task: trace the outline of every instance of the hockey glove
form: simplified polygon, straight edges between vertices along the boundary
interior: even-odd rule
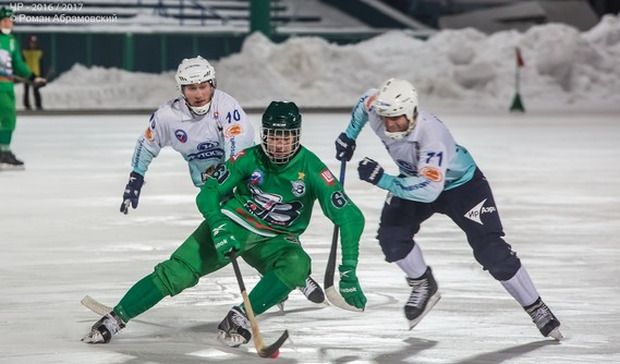
[[[343,158],[347,161],[350,161],[354,153],[356,146],[356,141],[348,137],[345,133],[341,133],[335,142],[336,154],[336,158],[341,161]]]
[[[356,276],[354,267],[345,265],[340,265],[339,268],[340,275],[339,290],[341,295],[348,304],[357,308],[364,310],[367,300],[359,284],[358,278]]]
[[[141,189],[144,182],[143,176],[133,171],[130,174],[129,180],[125,188],[123,196],[123,201],[120,208],[120,213],[128,214],[129,207],[137,208]]]
[[[228,255],[233,248],[236,251],[240,250],[241,246],[239,242],[232,233],[231,226],[232,222],[225,220],[220,220],[212,229],[212,236],[214,244],[216,250],[219,255],[224,257]]]
[[[359,163],[358,169],[359,177],[360,179],[376,185],[384,174],[384,169],[375,161],[371,159],[366,157]]]

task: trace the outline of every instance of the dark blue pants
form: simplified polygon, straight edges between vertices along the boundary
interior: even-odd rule
[[[387,261],[392,262],[400,260],[407,256],[415,244],[413,237],[419,231],[421,223],[437,212],[449,216],[465,233],[469,244],[473,250],[474,258],[496,279],[502,281],[512,278],[521,266],[520,260],[510,246],[503,238],[504,234],[499,215],[489,184],[481,171],[477,169],[472,179],[464,185],[447,191],[443,191],[433,203],[424,203],[406,200],[393,196],[387,201],[383,208],[377,237]]]

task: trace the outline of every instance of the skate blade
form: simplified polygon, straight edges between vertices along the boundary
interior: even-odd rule
[[[223,331],[221,329],[218,334],[218,340],[225,345],[231,347],[235,348],[238,347],[243,344],[245,344],[249,341],[246,341],[244,337],[238,334],[234,333],[229,335]]]
[[[0,164],[0,171],[21,171],[25,170],[25,165],[17,166],[9,164]]]
[[[81,339],[81,341],[87,343],[92,344],[105,343],[105,339],[104,338],[99,331],[95,330],[93,330]]]
[[[560,331],[559,330],[557,327],[551,331],[548,336],[556,340],[556,341],[560,341],[564,338]]]
[[[409,330],[412,330],[426,315],[437,303],[440,300],[441,296],[438,290],[429,300],[425,309],[420,316],[419,316],[413,320],[409,320]]]

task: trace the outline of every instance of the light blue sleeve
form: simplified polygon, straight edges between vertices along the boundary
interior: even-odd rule
[[[152,161],[159,153],[162,147],[157,143],[159,131],[159,123],[155,123],[155,113],[153,113],[150,118],[148,127],[143,134],[137,140],[131,162],[131,166],[134,172],[138,173],[143,176],[145,176],[147,170]]]
[[[444,186],[444,182],[434,182],[424,177],[411,176],[407,177],[398,177],[386,174],[384,174],[379,181],[377,186],[390,192],[397,197],[408,200],[429,203],[435,201],[439,195],[443,190]]]
[[[372,106],[372,103],[376,94],[376,89],[370,89],[359,98],[356,105],[354,106],[352,111],[351,120],[344,133],[350,138],[354,140],[356,139],[361,131],[368,121],[369,117],[368,112]]]

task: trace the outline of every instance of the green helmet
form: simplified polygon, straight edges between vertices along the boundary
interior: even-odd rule
[[[4,7],[0,8],[0,19],[8,18],[12,17],[14,13],[12,9],[9,7]]]
[[[272,162],[276,164],[285,164],[293,157],[300,147],[301,124],[302,118],[298,108],[296,104],[292,102],[280,101],[272,101],[262,116],[262,133],[261,137],[263,150]]]

